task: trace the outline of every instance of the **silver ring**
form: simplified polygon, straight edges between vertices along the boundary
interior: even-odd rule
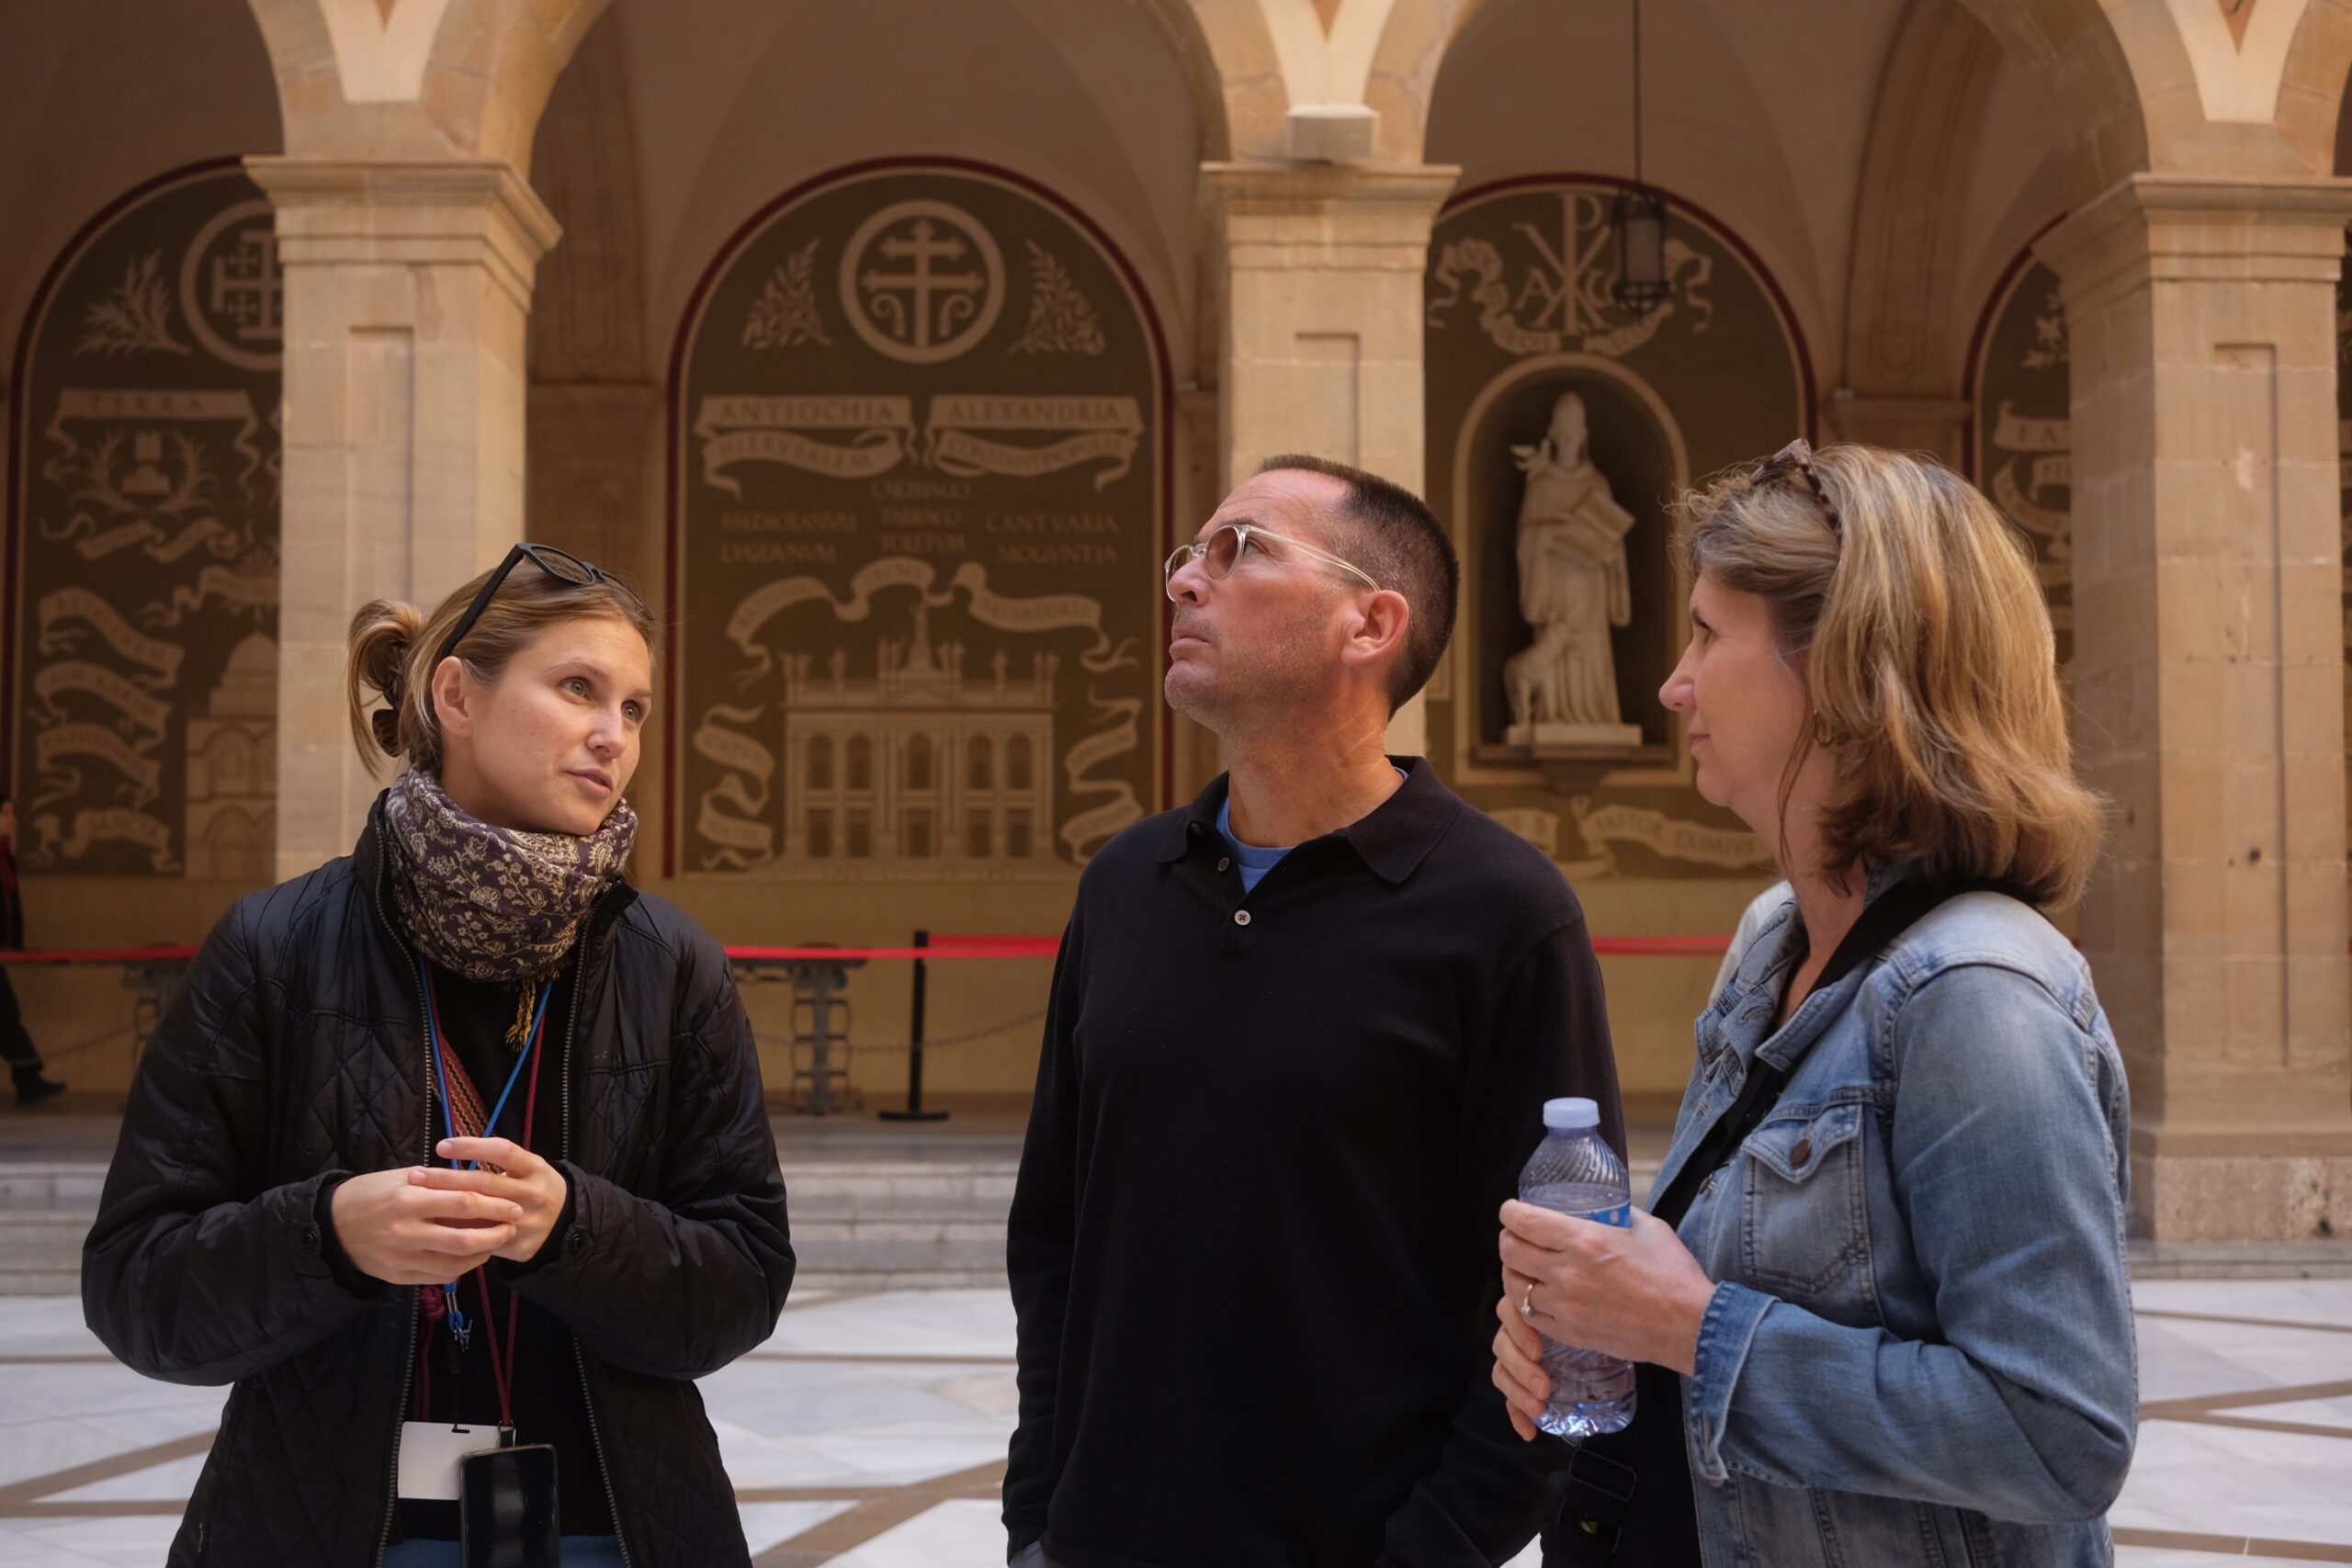
[[[1532,1280],[1523,1294],[1518,1309],[1523,1321],[1532,1321],[1532,1301],[1533,1292],[1536,1287],[1536,1281]]]

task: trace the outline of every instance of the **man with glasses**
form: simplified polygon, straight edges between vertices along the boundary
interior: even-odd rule
[[[1419,499],[1379,478],[1320,458],[1279,457],[1234,491],[1166,567],[1171,617],[1166,699],[1217,735],[1229,770],[1189,806],[1129,828],[1089,863],[1060,953],[1007,1251],[1019,1325],[1020,1414],[1003,1488],[1011,1561],[1077,1568],[1256,1568],[1323,1563],[1466,1568],[1501,1561],[1534,1534],[1544,1506],[1544,1451],[1516,1440],[1489,1377],[1498,1211],[1541,1133],[1541,1102],[1571,1093],[1599,1100],[1611,1142],[1623,1143],[1600,980],[1577,900],[1547,857],[1453,795],[1420,758],[1390,759],[1382,744],[1390,716],[1428,681],[1451,633],[1460,571],[1442,528]]]

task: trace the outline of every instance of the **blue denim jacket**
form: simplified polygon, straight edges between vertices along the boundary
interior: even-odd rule
[[[2020,902],[1976,892],[1950,900],[1890,945],[1880,961],[1809,997],[1779,1030],[1772,1019],[1797,942],[1792,906],[1767,923],[1730,986],[1696,1024],[1698,1062],[1652,1201],[1739,1089],[1757,1055],[1794,1069],[1773,1111],[1695,1199],[1679,1232],[1716,1285],[1685,1393],[1685,1429],[1705,1562],[1713,1568],[1933,1564],[1939,1568],[2074,1568],[2113,1561],[2105,1515],[2128,1470],[2136,1426],[2136,1354],[2124,1253],[2129,1100],[2120,1059],[2085,964],[2063,936]],[[1894,878],[1872,875],[1872,897]]]

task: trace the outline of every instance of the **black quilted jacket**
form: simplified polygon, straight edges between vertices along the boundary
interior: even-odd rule
[[[361,1299],[337,1284],[322,1257],[313,1205],[324,1179],[421,1162],[430,1152],[422,1010],[415,971],[381,888],[378,815],[351,856],[235,904],[207,941],[141,1062],[82,1270],[86,1320],[110,1350],[139,1372],[177,1383],[234,1386],[169,1563],[366,1568],[379,1562],[390,1523],[396,1443],[417,1314],[411,1288]],[[749,1561],[729,1483],[694,1382],[767,1337],[794,1274],[782,1185],[749,1026],[719,945],[673,905],[619,884],[599,905],[571,961],[579,967],[560,1111],[574,1214],[558,1256],[507,1277],[572,1329],[625,1551],[633,1568],[698,1568]]]

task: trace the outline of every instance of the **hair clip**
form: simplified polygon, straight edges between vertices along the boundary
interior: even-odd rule
[[[369,716],[374,737],[379,748],[388,755],[397,755],[399,750],[398,716],[394,708],[378,709]]]

